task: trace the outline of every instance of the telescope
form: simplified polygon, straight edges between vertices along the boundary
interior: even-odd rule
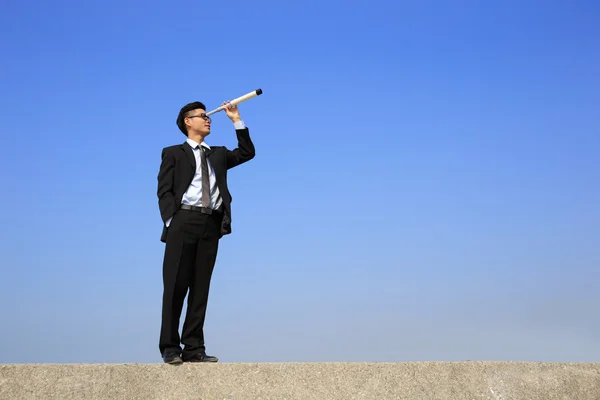
[[[262,88],[261,90],[260,88],[256,90],[248,93],[233,100],[228,103],[228,105],[235,105],[248,100],[262,94]],[[205,116],[209,116],[217,112],[224,110],[225,108],[224,106],[220,106],[220,107],[211,111],[205,114],[207,115]]]

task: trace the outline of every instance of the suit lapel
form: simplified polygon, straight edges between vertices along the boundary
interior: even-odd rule
[[[196,169],[196,160],[192,149],[190,145],[186,142],[184,142],[182,146],[188,160],[193,168],[194,173]]]
[[[209,149],[205,149],[205,152],[207,160],[212,168],[215,172],[215,175],[219,174],[218,173],[219,168],[217,162],[217,154],[215,153],[213,148]]]
[[[213,148],[206,150],[207,159],[214,172],[216,180],[217,186],[222,196],[226,193],[227,187],[226,189],[225,183],[223,179],[221,179],[222,164],[221,155],[219,152],[215,152]]]

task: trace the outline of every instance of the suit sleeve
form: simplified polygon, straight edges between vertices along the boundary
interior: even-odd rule
[[[158,185],[157,192],[160,212],[162,220],[166,223],[173,215],[175,210],[174,185],[175,162],[174,158],[167,149],[163,149],[161,158],[162,159],[158,175]]]
[[[227,168],[229,169],[235,167],[248,161],[255,157],[255,148],[249,134],[249,129],[246,127],[240,129],[236,129],[236,133],[238,141],[238,147],[233,150],[227,150]]]

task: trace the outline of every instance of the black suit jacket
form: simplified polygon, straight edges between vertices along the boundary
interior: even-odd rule
[[[191,146],[185,141],[183,144],[166,147],[162,151],[162,160],[158,175],[158,200],[161,217],[163,221],[163,229],[160,241],[166,242],[167,232],[166,221],[175,215],[180,208],[182,198],[192,181],[196,170],[196,161]],[[229,191],[227,181],[227,171],[254,158],[255,154],[255,149],[250,137],[248,128],[236,130],[238,145],[234,150],[230,150],[223,146],[211,146],[211,149],[206,151],[208,159],[215,172],[217,186],[223,201],[223,210],[224,214],[221,229],[221,236],[231,233],[231,203],[232,197]]]

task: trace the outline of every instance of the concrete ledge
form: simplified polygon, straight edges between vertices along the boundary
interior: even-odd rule
[[[172,366],[161,364],[14,364],[0,365],[0,399],[58,399],[62,400],[81,399],[91,400],[100,399],[178,400],[197,399],[306,399],[398,399],[507,400],[511,399],[546,400],[561,399],[600,400],[600,363],[543,363],[477,362],[460,362],[363,363],[226,363]]]

